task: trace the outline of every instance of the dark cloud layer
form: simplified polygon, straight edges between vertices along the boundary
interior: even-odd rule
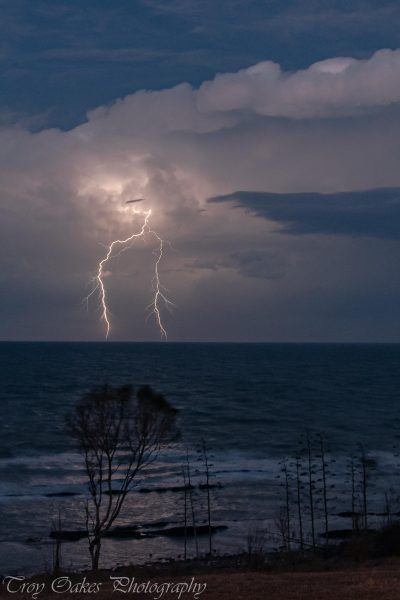
[[[324,194],[313,192],[283,194],[263,192],[239,191],[231,194],[210,198],[210,203],[234,202],[236,207],[242,207],[251,211],[255,214],[283,225],[284,231],[293,234],[317,234],[363,236],[400,240],[400,188],[385,188],[380,189]]]
[[[398,46],[399,3],[393,0],[324,1],[282,0],[171,0],[84,0],[12,0],[0,0],[0,65],[3,85],[1,106],[3,123],[23,118],[32,129],[38,129],[46,124],[68,128],[84,120],[87,110],[143,88],[160,89],[186,81],[195,86],[219,72],[234,71],[267,59],[278,62],[286,69],[296,70],[314,62],[335,56],[367,57],[381,47],[391,48]]]

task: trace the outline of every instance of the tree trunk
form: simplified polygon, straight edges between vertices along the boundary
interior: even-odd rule
[[[296,474],[297,496],[298,522],[299,524],[300,546],[300,549],[303,554],[304,548],[304,541],[303,524],[302,513],[301,490],[300,467],[300,461],[299,457],[296,457]]]
[[[194,505],[193,496],[193,490],[191,482],[191,478],[190,465],[188,451],[187,452],[187,477],[189,493],[189,497],[192,517],[192,524],[195,543],[196,553],[196,558],[199,559],[199,548],[197,534],[196,522]]]
[[[325,544],[328,545],[329,535],[328,537],[329,529],[329,516],[328,509],[327,486],[327,469],[324,444],[322,435],[320,439],[321,462],[322,470],[323,492],[324,519],[325,521]]]
[[[315,523],[314,506],[314,488],[313,473],[312,450],[312,443],[309,432],[307,432],[306,436],[308,459],[308,475],[309,497],[309,501],[311,522],[311,526],[312,544],[314,553],[316,549]]]
[[[363,525],[365,530],[369,529],[368,528],[368,518],[367,495],[368,474],[367,467],[367,458],[364,450],[362,447],[362,454],[361,458],[362,468],[362,485],[363,505],[363,509],[364,521]]]
[[[187,494],[188,492],[186,476],[185,472],[185,468],[182,468],[183,479],[184,485],[184,561],[188,560],[187,559]]]
[[[91,542],[89,548],[91,557],[92,565],[92,569],[93,571],[97,571],[99,566],[99,562],[101,547],[101,537],[95,537]]]
[[[210,558],[212,555],[212,541],[211,518],[211,509],[210,486],[210,476],[208,459],[207,448],[205,441],[203,440],[202,446],[204,462],[205,462],[206,479],[207,501],[207,512],[208,532],[209,548],[209,552]]]
[[[291,526],[290,503],[290,493],[289,476],[287,464],[285,459],[284,463],[285,485],[285,494],[286,512],[287,530],[288,534],[287,543],[287,551],[290,552],[291,550]]]

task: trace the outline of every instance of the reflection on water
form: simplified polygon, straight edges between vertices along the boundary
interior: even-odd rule
[[[82,528],[82,510],[85,494],[85,476],[80,457],[65,432],[65,417],[78,397],[95,383],[149,383],[180,409],[181,443],[162,456],[128,498],[120,520],[122,524],[139,524],[160,521],[171,524],[182,524],[183,494],[159,489],[182,486],[180,473],[186,450],[205,437],[213,455],[213,480],[221,486],[212,492],[213,521],[229,527],[216,535],[215,544],[221,551],[235,551],[244,546],[249,529],[270,526],[277,514],[279,458],[293,456],[305,427],[324,432],[329,441],[330,452],[338,458],[335,466],[336,488],[331,501],[340,508],[340,491],[346,487],[346,459],[360,441],[379,459],[374,479],[376,488],[383,490],[395,475],[393,464],[397,463],[398,403],[400,347],[395,345],[373,345],[163,344],[18,344],[0,343],[2,378],[0,440],[0,572],[41,570],[51,554],[48,535],[60,507],[65,529]],[[104,550],[104,566],[113,566],[117,563],[141,562],[182,553],[182,541],[158,537],[138,540],[106,540]],[[86,544],[84,540],[63,547],[65,564],[84,567],[88,560]],[[205,492],[196,490],[199,518],[205,517]],[[378,507],[381,499],[377,490],[374,501]],[[193,453],[193,464],[202,470]],[[203,482],[203,474],[199,472],[197,483]],[[55,496],[67,492],[70,496]]]

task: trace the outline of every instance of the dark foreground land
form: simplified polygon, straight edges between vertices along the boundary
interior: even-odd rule
[[[204,575],[196,581],[207,584],[206,590],[197,597],[209,600],[345,600],[400,600],[400,568],[381,568],[323,573],[287,573],[273,574],[254,572]],[[46,590],[38,597],[44,600],[73,597],[79,600],[92,596],[100,600],[106,600],[110,598],[129,597],[143,600],[156,597],[148,593],[125,594],[112,591],[112,585],[105,581],[100,592],[95,594],[81,593],[57,593]],[[2,588],[0,598],[19,598],[24,600],[33,597],[28,593],[11,594]],[[171,583],[186,581],[190,582],[190,578],[180,578],[175,576],[168,579]],[[179,598],[177,593],[167,593],[161,597],[169,600]],[[180,597],[185,600],[194,597],[193,593],[183,593]],[[89,577],[89,581],[97,581],[100,579]]]
[[[51,584],[56,576],[35,576],[28,581],[45,583],[45,589],[35,597],[44,600],[60,598],[73,598],[80,600],[90,597],[100,600],[107,600],[111,598],[130,598],[138,600],[148,600],[152,598],[175,599],[201,598],[207,600],[400,600],[400,559],[389,559],[379,563],[366,563],[361,566],[337,566],[327,571],[308,571],[292,572],[288,571],[268,572],[256,570],[207,572],[204,567],[199,569],[193,568],[189,572],[178,574],[175,567],[152,573],[141,570],[101,571],[95,574],[91,573],[67,575],[73,586],[82,582],[100,584],[98,591],[68,591],[57,593],[51,590]],[[147,593],[114,591],[110,576],[117,576],[126,577],[138,583],[150,581],[153,585],[168,582],[172,585],[184,582],[189,583],[194,580],[197,584],[202,584],[203,592],[194,596],[193,591],[179,594],[176,590],[172,593]],[[26,600],[33,595],[25,590],[14,593],[7,592],[3,583],[0,588],[0,598]]]

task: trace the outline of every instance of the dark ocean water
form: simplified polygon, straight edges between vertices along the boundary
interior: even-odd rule
[[[185,450],[205,438],[212,454],[213,478],[221,487],[213,492],[213,521],[229,526],[226,531],[215,536],[215,547],[221,551],[235,551],[245,546],[247,533],[256,529],[265,530],[274,522],[279,504],[279,459],[293,457],[299,447],[299,439],[306,429],[325,434],[330,458],[336,461],[332,481],[338,482],[331,492],[332,513],[348,506],[345,494],[347,459],[361,442],[376,462],[371,491],[377,510],[383,502],[383,490],[397,487],[397,449],[400,430],[400,345],[175,344],[63,343],[1,343],[0,348],[1,381],[0,460],[0,573],[35,571],[49,564],[52,549],[48,536],[53,520],[61,509],[64,529],[82,528],[82,508],[86,490],[82,462],[65,430],[65,416],[72,411],[76,400],[93,385],[105,382],[113,384],[149,384],[162,393],[179,409],[182,440],[178,446],[164,455],[129,498],[121,519],[122,524],[162,521],[171,524],[181,524],[182,496],[175,492],[160,492],[161,488],[181,485],[180,472]],[[126,541],[106,541],[103,566],[139,561],[181,554],[182,542],[160,538]],[[85,567],[89,564],[85,541],[63,546],[64,566]],[[198,520],[204,516],[204,494],[197,491]],[[69,497],[53,496],[65,492],[77,494]],[[200,484],[203,480],[200,473],[194,476]],[[154,491],[140,494],[143,487]],[[197,457],[193,454],[194,472]]]

